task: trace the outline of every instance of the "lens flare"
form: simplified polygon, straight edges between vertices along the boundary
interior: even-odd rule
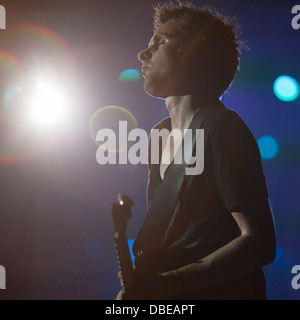
[[[95,112],[91,118],[90,123],[90,134],[93,140],[97,145],[101,147],[101,143],[96,140],[96,136],[97,132],[101,129],[112,129],[118,137],[119,125],[119,121],[127,121],[128,132],[129,131],[138,127],[137,121],[133,114],[128,110],[122,107],[118,106],[110,105],[112,106],[106,106],[101,108]],[[120,147],[116,149],[110,149],[109,152],[121,152],[125,150],[122,146],[118,146]],[[130,142],[127,146],[128,149],[133,143]]]
[[[0,49],[0,69],[1,79],[0,83],[1,101],[1,105],[0,114],[8,110],[13,104],[17,91],[17,86],[15,83],[18,76],[21,70],[21,66],[17,58],[7,51]]]

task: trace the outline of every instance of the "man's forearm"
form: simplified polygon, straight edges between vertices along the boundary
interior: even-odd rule
[[[262,244],[258,245],[257,241],[254,237],[247,235],[241,235],[226,245],[220,248],[201,260],[171,271],[162,274],[163,277],[169,290],[170,295],[179,294],[191,291],[198,290],[217,285],[235,279],[248,273],[263,265],[271,262],[272,258],[266,251],[268,249]]]

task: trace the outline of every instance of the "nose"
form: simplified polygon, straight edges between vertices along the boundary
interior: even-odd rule
[[[148,47],[147,49],[143,50],[144,51],[139,52],[138,57],[138,59],[142,62],[151,58],[151,56],[152,56],[150,51]]]

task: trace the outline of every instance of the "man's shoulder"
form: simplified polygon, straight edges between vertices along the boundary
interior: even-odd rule
[[[256,149],[256,140],[252,132],[248,126],[239,114],[235,111],[226,107],[220,112],[216,116],[209,129],[208,134],[208,140],[214,145],[218,146],[223,143],[227,145],[228,143],[237,146],[238,144],[252,146]]]
[[[212,127],[214,131],[217,130],[217,131],[221,130],[228,130],[229,128],[234,131],[236,130],[245,129],[250,131],[250,130],[242,118],[237,111],[233,111],[235,110],[225,107],[218,112],[213,115],[213,118],[211,122]]]
[[[242,126],[248,128],[247,126],[241,117],[237,112],[232,109],[228,108],[227,106],[223,105],[223,107],[218,109],[217,112],[213,112],[210,116],[210,121],[207,121],[205,126],[207,130],[209,128],[207,127],[212,127],[216,130],[224,128],[224,127],[233,126],[237,128]],[[151,131],[155,129],[158,130],[166,129],[170,131],[172,130],[171,123],[171,117],[169,116],[160,121],[154,125]]]
[[[219,109],[218,112],[214,113],[215,119],[214,119],[215,121],[220,123],[225,122],[243,122],[242,118],[241,117],[238,113],[238,112],[224,105],[224,107]]]

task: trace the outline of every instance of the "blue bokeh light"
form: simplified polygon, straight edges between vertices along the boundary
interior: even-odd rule
[[[138,81],[140,78],[140,74],[138,70],[136,69],[128,69],[124,71],[119,75],[119,81],[123,81],[127,82]]]
[[[287,102],[295,100],[299,95],[299,86],[297,81],[293,78],[289,76],[283,75],[277,78],[274,83],[273,88],[274,92],[278,99],[282,100]]]
[[[132,247],[135,240],[133,239],[129,239],[128,241],[129,251],[130,249],[131,259],[133,263],[135,258],[132,251]]]
[[[262,159],[266,159],[268,160],[273,158],[277,155],[279,151],[279,147],[278,143],[274,137],[268,135],[260,137],[257,141],[258,145]]]

